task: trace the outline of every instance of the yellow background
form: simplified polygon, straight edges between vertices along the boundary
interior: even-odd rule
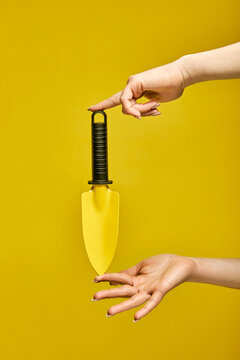
[[[111,318],[104,317],[108,306],[117,302],[112,300],[95,303],[89,301],[95,291],[105,286],[91,283],[95,274],[87,258],[83,243],[81,225],[81,193],[89,189],[87,182],[91,177],[90,146],[90,114],[86,111],[87,107],[124,88],[129,75],[172,61],[185,54],[206,50],[239,41],[240,27],[239,19],[240,5],[238,0],[128,1],[14,1],[2,0],[0,18],[1,55],[0,62],[0,102],[2,146],[2,217],[0,252],[1,305],[0,322],[0,354],[2,359],[33,360],[116,359],[239,359],[240,351],[239,339],[240,321],[239,307],[240,293],[236,290],[201,284],[184,284],[167,295],[156,310],[138,323],[132,324],[134,310]],[[240,123],[239,80],[200,83],[187,89],[181,99],[161,106],[162,116],[139,120],[124,116],[119,108],[107,111],[109,122],[109,158],[110,178],[114,180],[112,188],[120,193],[120,230],[117,251],[110,270],[117,271],[132,265],[148,256],[165,252],[193,256],[222,257],[239,257],[240,245]]]

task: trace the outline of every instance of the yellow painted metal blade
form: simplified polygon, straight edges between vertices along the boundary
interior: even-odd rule
[[[108,268],[112,261],[116,249],[118,233],[119,213],[119,193],[112,191],[105,185],[96,185],[89,191],[82,194],[82,218],[83,234],[86,250],[91,264],[98,274],[103,274]]]

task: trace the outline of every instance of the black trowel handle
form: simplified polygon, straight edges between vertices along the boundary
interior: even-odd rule
[[[107,114],[103,111],[99,110],[92,113],[92,124],[91,128],[92,136],[92,180],[87,182],[90,184],[110,184],[113,182],[110,180],[108,180],[108,165],[107,142]],[[99,113],[103,115],[104,118],[102,122],[97,122],[95,119],[95,115]]]

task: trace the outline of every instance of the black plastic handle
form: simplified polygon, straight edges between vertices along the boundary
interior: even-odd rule
[[[99,110],[92,113],[92,123],[91,127],[92,135],[92,180],[88,181],[89,184],[112,184],[112,180],[108,180],[108,162],[107,139],[107,114],[103,111]],[[104,122],[95,122],[95,115],[99,113],[104,116]]]

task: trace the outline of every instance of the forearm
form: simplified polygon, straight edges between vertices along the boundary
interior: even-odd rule
[[[224,47],[208,51],[184,56],[178,60],[181,70],[185,87],[195,83],[204,81],[222,79],[227,79],[240,78],[240,42]]]
[[[240,258],[195,258],[188,258],[193,261],[194,266],[193,266],[191,274],[188,281],[192,282],[196,282],[212,284],[228,287],[240,289]]]

